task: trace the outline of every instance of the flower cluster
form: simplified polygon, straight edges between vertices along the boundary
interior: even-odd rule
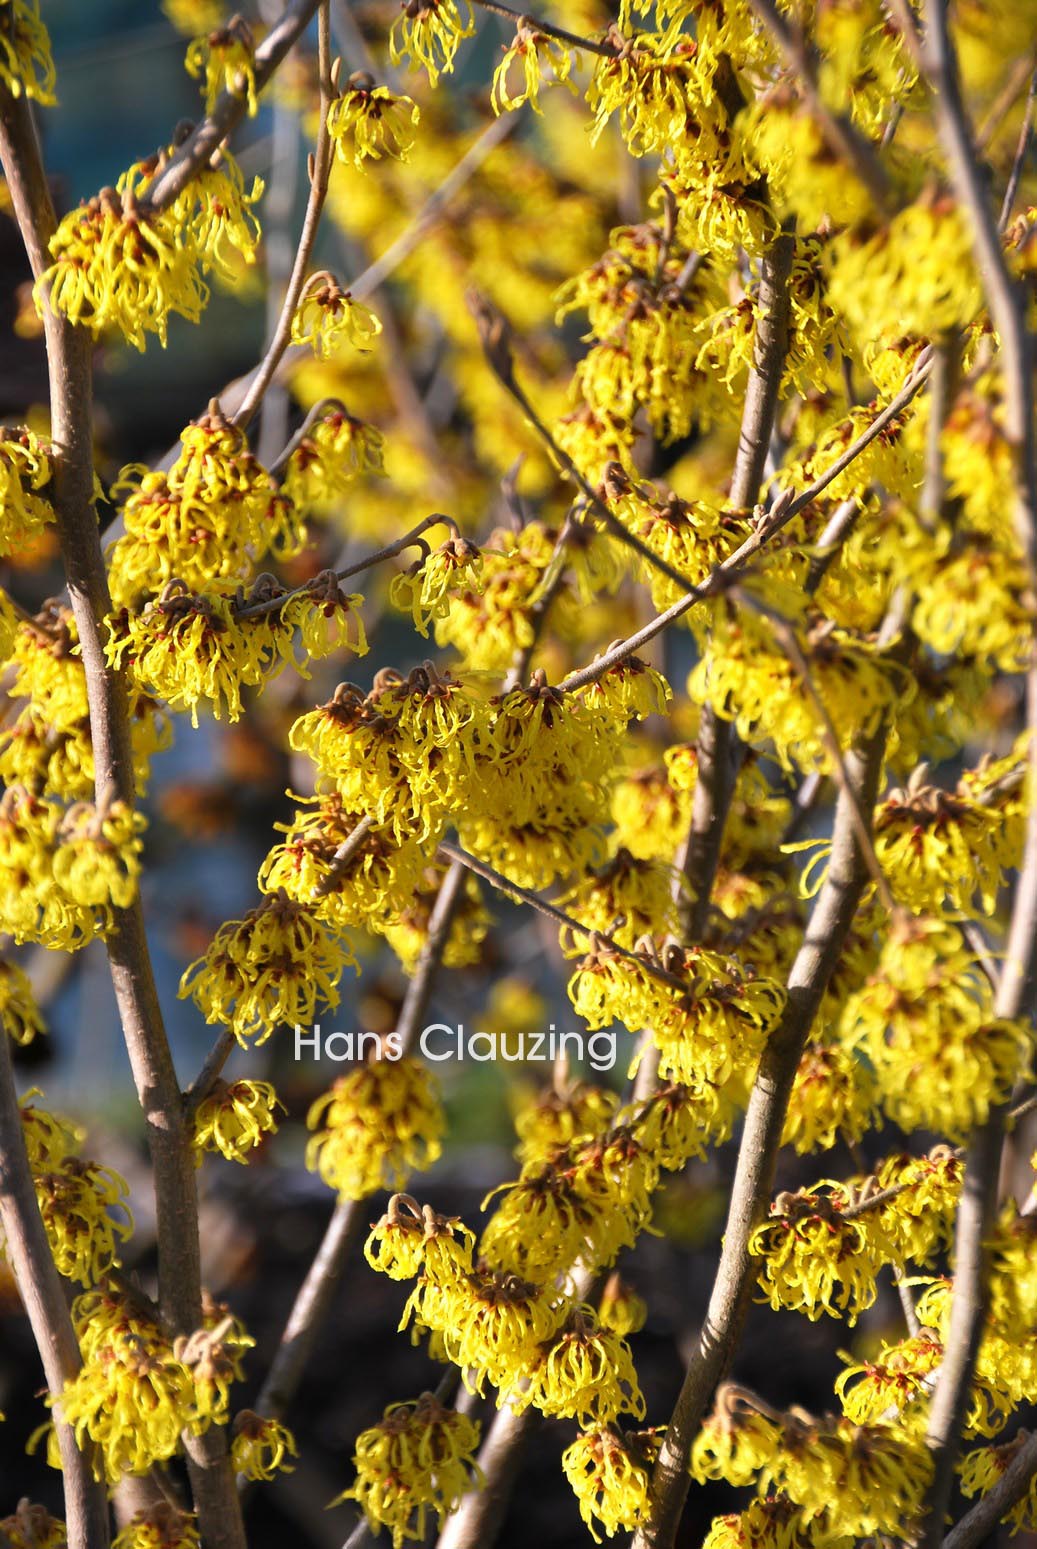
[[[374,1060],[338,1080],[310,1109],[307,1122],[314,1133],[307,1146],[307,1163],[341,1199],[361,1199],[385,1187],[401,1188],[411,1171],[429,1167],[440,1154],[444,1122],[435,1086],[427,1068],[411,1057],[396,1061]]]
[[[441,1524],[468,1491],[481,1485],[482,1477],[474,1457],[480,1435],[479,1423],[443,1405],[429,1392],[412,1401],[390,1405],[381,1422],[362,1433],[357,1440],[354,1462],[357,1482],[333,1501],[356,1500],[376,1533],[381,1526],[389,1527],[394,1549],[412,1541],[420,1543],[426,1538],[431,1515]]]

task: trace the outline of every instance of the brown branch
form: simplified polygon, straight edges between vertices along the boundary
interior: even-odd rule
[[[258,1412],[269,1417],[282,1417],[292,1400],[330,1309],[339,1279],[368,1207],[365,1200],[337,1203],[321,1244],[294,1303],[275,1356],[255,1406]],[[428,934],[404,1000],[396,1028],[403,1056],[411,1052],[420,1031],[448,939],[464,880],[464,867],[456,861],[445,873],[429,921]]]
[[[48,308],[44,309],[54,453],[52,500],[86,681],[98,808],[106,809],[115,799],[134,806],[134,774],[125,678],[106,664],[104,620],[111,608],[94,504],[91,337]],[[146,1127],[155,1178],[161,1300],[164,1317],[174,1333],[188,1335],[201,1325],[201,1287],[195,1170],[189,1132],[184,1122],[179,1086],[163,1024],[138,896],[129,908],[112,908],[112,924],[105,941],[120,1019]],[[38,276],[46,264],[47,245],[56,223],[35,131],[25,98],[14,99],[5,90],[0,95],[0,155],[29,260]],[[199,1522],[212,1549],[244,1549],[244,1533],[230,1473],[225,1433],[214,1427],[202,1437],[184,1436]]]
[[[970,218],[972,238],[990,312],[1000,340],[1006,413],[1004,433],[1014,456],[1015,526],[1032,580],[1037,574],[1037,447],[1034,440],[1033,343],[1026,325],[1026,297],[1007,269],[997,225],[987,195],[961,93],[956,55],[950,35],[945,0],[928,0],[926,59],[934,94],[938,124],[957,199]],[[930,1411],[928,1443],[935,1462],[922,1539],[923,1549],[936,1549],[942,1541],[974,1366],[985,1323],[987,1294],[987,1240],[996,1214],[1000,1161],[1007,1115],[1004,1106],[994,1111],[970,1143],[955,1239],[955,1270],[948,1336]],[[995,1000],[995,1015],[1012,1020],[1021,1014],[1033,966],[1037,928],[1037,801],[1029,803],[1024,856],[1014,899],[1003,968]],[[1027,717],[1030,766],[1037,791],[1037,637],[1035,633],[1027,682]]]
[[[447,526],[456,536],[460,532],[453,519],[439,513],[431,513],[405,535],[379,550],[334,572],[337,580],[341,581],[364,571],[399,554],[409,547],[418,545],[422,534],[431,527],[440,524]],[[254,617],[282,609],[285,604],[294,598],[307,595],[310,590],[310,583],[304,583],[298,587],[268,600],[255,603],[237,610],[234,615],[236,620]]]
[[[823,492],[911,402],[927,380],[932,368],[932,350],[928,346],[919,356],[914,373],[859,437],[803,491],[793,497],[788,491],[779,496],[748,538],[700,584],[632,635],[586,666],[571,673],[557,686],[565,692],[573,692],[595,681],[612,667],[640,649],[697,603],[718,595],[729,581],[747,569],[750,562],[772,539]]]
[[[619,47],[606,41],[592,39],[582,35],[573,33],[543,20],[512,8],[498,0],[473,0],[480,8],[514,22],[517,27],[520,23],[534,31],[573,47],[607,58],[618,58],[620,53]]]
[[[313,251],[326,198],[333,157],[333,145],[327,123],[328,113],[334,99],[334,89],[331,79],[331,47],[329,13],[329,0],[320,0],[318,12],[318,48],[319,120],[316,145],[310,170],[310,189],[300,237],[279,316],[263,359],[252,379],[247,393],[233,416],[233,423],[242,428],[247,427],[273,379],[290,341],[294,317],[307,282],[307,272]]]
[[[472,856],[451,841],[441,840],[438,848],[442,854],[487,881],[498,890],[518,901],[528,905],[555,923],[586,936],[595,936],[599,942],[617,955],[635,964],[645,972],[676,989],[687,990],[685,981],[667,971],[649,957],[623,947],[606,933],[597,932],[533,892],[512,881],[486,863]]]
[[[692,1444],[717,1383],[721,1380],[740,1337],[759,1268],[748,1252],[749,1235],[767,1210],[788,1102],[803,1048],[838,960],[868,879],[854,821],[854,806],[846,792],[840,792],[836,809],[831,862],[803,943],[790,973],[786,1007],[761,1057],[743,1128],[719,1267],[706,1316],[655,1466],[648,1518],[632,1539],[635,1549],[672,1549],[689,1484],[688,1463]],[[886,738],[885,723],[847,757],[855,804],[868,813],[874,805]]]
[[[709,701],[702,707],[697,742],[697,771],[689,830],[674,858],[674,897],[686,942],[700,942],[705,931],[728,813],[735,789],[741,747],[732,722],[718,715]],[[759,293],[759,319],[753,343],[753,359],[745,396],[729,500],[735,509],[753,508],[763,479],[788,347],[790,299],[789,282],[795,247],[794,236],[783,231],[763,260]],[[650,1034],[643,1035],[634,1098],[646,1098],[655,1087],[660,1055]]]
[[[788,348],[790,307],[789,284],[795,248],[795,237],[786,231],[779,236],[763,259],[758,300],[758,320],[753,346],[753,359],[744,402],[729,502],[736,510],[754,507],[764,475]],[[692,822],[681,867],[691,889],[692,903],[687,922],[688,940],[700,941],[705,929],[727,814],[734,791],[739,743],[732,722],[717,716],[710,704],[703,707],[698,740],[697,777],[693,800]]]
[[[161,210],[171,204],[188,185],[197,172],[207,165],[221,145],[245,116],[247,105],[245,96],[225,91],[220,94],[210,114],[193,131],[155,179],[140,202],[142,210]],[[313,19],[322,0],[294,0],[286,8],[280,20],[267,34],[255,51],[254,66],[257,93],[264,87]]]
[[[622,524],[566,451],[560,446],[514,375],[510,341],[510,328],[502,313],[481,295],[471,291],[468,301],[474,316],[487,362],[497,379],[516,401],[547,448],[556,464],[579,488],[610,534],[640,557],[649,566],[665,576],[692,600],[698,600],[698,588]]]
[[[478,1461],[486,1482],[482,1489],[468,1492],[457,1509],[447,1520],[437,1542],[437,1549],[487,1549],[494,1543],[505,1516],[526,1441],[540,1416],[531,1406],[518,1415],[506,1405],[494,1417],[479,1452]]]
[[[1037,1434],[1031,1434],[1027,1438],[998,1481],[967,1513],[942,1540],[942,1549],[976,1549],[996,1528],[998,1524],[1014,1506],[1024,1498],[1037,1471]]]
[[[218,1034],[199,1074],[183,1094],[183,1101],[186,1121],[192,1128],[199,1106],[209,1096],[227,1061],[237,1044],[237,1039],[229,1029],[223,1027]]]
[[[1022,124],[1013,163],[1001,206],[998,224],[999,231],[1003,233],[1009,222],[1029,149],[1033,130],[1035,109],[1037,105],[1037,68],[1031,71]]]
[[[3,1231],[5,1252],[40,1355],[48,1387],[54,1396],[81,1370],[82,1360],[63,1285],[52,1256],[40,1213],[26,1149],[6,1030],[0,1025],[0,1225]],[[61,1462],[69,1549],[105,1549],[109,1542],[109,1518],[104,1484],[95,1481],[90,1456],[78,1449],[73,1431],[61,1418],[60,1404],[53,1413]]]

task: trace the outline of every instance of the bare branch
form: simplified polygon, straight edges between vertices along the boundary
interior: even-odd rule
[[[294,317],[307,282],[307,274],[326,198],[333,157],[333,146],[327,123],[328,113],[334,98],[334,89],[331,79],[331,53],[329,0],[320,0],[318,15],[319,122],[316,145],[310,172],[310,190],[301,233],[279,316],[263,359],[251,381],[248,391],[233,417],[233,422],[240,427],[247,427],[273,379],[290,341]]]
[[[1024,115],[1013,163],[1001,206],[998,224],[999,231],[1004,232],[1009,222],[1030,146],[1033,129],[1035,108],[1037,104],[1037,68],[1031,73],[1024,111]]]
[[[640,649],[699,602],[719,594],[730,580],[747,569],[750,561],[864,451],[908,406],[928,379],[932,366],[932,347],[927,347],[919,356],[914,373],[859,437],[806,489],[792,498],[779,497],[748,538],[702,583],[650,621],[637,632],[584,667],[570,674],[557,686],[564,691],[573,692],[596,680],[612,667]]]
[[[994,1532],[998,1524],[1013,1507],[1027,1495],[1033,1478],[1037,1471],[1037,1434],[1031,1434],[1026,1439],[998,1481],[966,1514],[942,1540],[942,1549],[975,1549]]]
[[[853,801],[842,791],[837,802],[831,862],[804,940],[789,976],[787,1005],[761,1057],[743,1128],[720,1262],[705,1320],[662,1445],[653,1478],[649,1518],[633,1537],[634,1549],[672,1549],[689,1484],[688,1465],[690,1449],[716,1385],[723,1376],[741,1334],[759,1266],[748,1254],[749,1235],[766,1212],[789,1098],[803,1048],[869,878],[857,838]],[[855,804],[869,814],[874,805],[886,738],[885,724],[846,757]]]
[[[105,661],[105,620],[111,606],[94,505],[91,342],[89,334],[47,308],[44,312],[54,453],[52,500],[86,681],[98,808],[106,809],[115,799],[134,807],[135,785],[125,678]],[[155,1178],[162,1312],[173,1333],[188,1335],[201,1325],[201,1289],[195,1168],[176,1075],[164,1029],[138,895],[129,908],[112,908],[112,926],[105,940],[120,1019],[146,1127]],[[18,222],[33,268],[44,262],[54,217],[35,130],[25,97],[13,99],[5,89],[0,95],[0,153]],[[184,1435],[198,1517],[212,1549],[244,1549],[244,1531],[234,1491],[224,1431],[214,1426],[203,1436]]]
[[[600,943],[619,956],[637,965],[645,972],[674,988],[684,990],[688,987],[683,980],[668,972],[650,958],[622,946],[610,936],[601,932],[593,932],[590,928],[535,893],[511,881],[486,863],[472,856],[450,841],[442,839],[439,846],[441,853],[485,880],[500,891],[520,902],[528,905],[557,924],[589,937],[593,934]]]
[[[0,1024],[0,1225],[3,1231],[4,1249],[39,1351],[48,1387],[57,1396],[83,1365],[61,1278],[56,1268],[40,1213],[25,1145],[6,1029]],[[63,1422],[59,1405],[54,1416],[61,1461],[69,1549],[106,1549],[109,1542],[109,1519],[105,1486],[94,1480],[91,1459],[77,1447],[73,1430]]]
[[[617,58],[620,53],[620,47],[606,40],[597,40],[573,33],[544,20],[516,10],[497,0],[473,0],[480,8],[514,22],[517,27],[520,23],[533,30],[575,48],[607,58]]]

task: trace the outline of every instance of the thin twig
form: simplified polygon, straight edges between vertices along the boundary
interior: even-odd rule
[[[453,519],[440,513],[431,513],[405,535],[379,550],[334,572],[339,582],[362,572],[399,554],[409,547],[418,545],[424,532],[434,525],[447,525],[456,535],[459,531]],[[304,583],[298,587],[268,600],[255,603],[237,610],[234,615],[236,620],[254,617],[282,609],[286,603],[295,598],[308,595],[310,591],[310,583]]]
[[[711,576],[650,621],[637,632],[584,667],[568,675],[558,686],[563,692],[574,692],[597,680],[615,665],[640,649],[697,603],[718,595],[732,578],[746,570],[751,560],[865,450],[882,431],[905,410],[927,380],[931,369],[932,353],[929,346],[920,355],[913,375],[852,444],[803,491],[791,498],[779,497],[743,544],[715,569]]]
[[[184,1093],[183,1100],[186,1120],[192,1128],[200,1105],[211,1093],[230,1055],[238,1044],[233,1032],[223,1027],[218,1034],[208,1055],[198,1075]]]
[[[1033,129],[1035,108],[1037,104],[1037,68],[1031,74],[1022,124],[1013,163],[1000,210],[998,229],[1003,233],[1007,227],[1018,190],[1030,144]]]
[[[56,1397],[81,1368],[82,1360],[62,1282],[55,1265],[40,1212],[25,1144],[20,1111],[14,1082],[8,1034],[0,1024],[0,1223],[4,1239],[4,1248],[39,1352],[49,1390]],[[109,1520],[105,1487],[94,1480],[90,1454],[79,1450],[72,1429],[61,1419],[60,1404],[53,1415],[61,1460],[68,1549],[105,1549],[109,1542]]]
[[[329,8],[330,0],[319,0],[318,20],[319,125],[310,173],[310,189],[300,237],[279,316],[263,359],[253,377],[245,397],[233,416],[233,424],[243,428],[248,426],[273,379],[291,339],[293,320],[307,282],[307,274],[326,198],[333,157],[333,144],[326,120],[335,95],[331,79],[331,50]]]
[[[367,1202],[342,1200],[335,1207],[325,1235],[293,1305],[277,1351],[255,1406],[258,1412],[269,1417],[282,1417],[293,1399],[331,1305],[341,1272],[368,1208]],[[449,935],[464,880],[464,866],[455,862],[445,873],[429,921],[428,932],[415,973],[410,982],[396,1026],[402,1056],[410,1053],[418,1036]]]
[[[568,31],[542,19],[514,9],[498,0],[473,0],[480,8],[514,22],[517,26],[521,23],[534,31],[576,48],[607,58],[618,58],[621,50],[617,45],[603,40],[597,40]]]
[[[599,943],[617,955],[635,964],[645,972],[676,989],[687,990],[686,981],[667,971],[648,957],[624,947],[606,933],[597,932],[533,892],[513,882],[484,862],[472,856],[451,841],[441,840],[438,848],[444,855],[487,881],[496,888],[517,901],[528,905],[557,924],[588,937],[595,936]]]
[[[469,297],[470,307],[475,317],[487,363],[499,381],[517,402],[532,427],[541,438],[555,462],[579,488],[610,534],[640,557],[649,567],[658,571],[692,599],[697,600],[698,588],[622,524],[570,456],[559,444],[514,375],[507,322],[501,313],[484,297],[472,291]]]

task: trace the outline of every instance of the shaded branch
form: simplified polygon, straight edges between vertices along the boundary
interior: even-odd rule
[[[788,1102],[801,1054],[869,878],[857,838],[853,805],[848,792],[840,792],[836,809],[831,862],[802,945],[790,973],[786,1007],[762,1054],[743,1127],[719,1267],[705,1318],[655,1467],[647,1520],[634,1536],[635,1549],[672,1549],[689,1484],[688,1465],[691,1447],[714,1391],[725,1372],[743,1329],[759,1267],[748,1253],[749,1235],[767,1211]],[[869,814],[875,801],[886,738],[885,724],[847,757],[853,800]]]
[[[3,1232],[5,1256],[9,1264],[39,1352],[48,1388],[56,1397],[81,1368],[82,1361],[61,1278],[54,1263],[38,1203],[25,1145],[7,1031],[0,1023],[0,1226]],[[61,1463],[69,1549],[105,1549],[109,1542],[109,1519],[105,1486],[94,1480],[90,1457],[79,1450],[72,1429],[61,1418],[60,1406],[53,1412]]]
[[[1033,1478],[1037,1471],[1037,1434],[1031,1434],[1027,1438],[998,1481],[966,1514],[942,1540],[942,1549],[975,1549],[994,1531],[1001,1520],[1028,1492]]]
[[[313,251],[326,198],[333,157],[333,145],[327,122],[334,95],[331,77],[331,47],[329,13],[329,0],[320,0],[318,15],[318,48],[319,122],[316,145],[310,170],[310,189],[300,237],[279,316],[263,359],[252,379],[247,393],[233,416],[233,423],[242,428],[247,427],[273,379],[291,339],[293,320],[307,282],[307,272]]]

